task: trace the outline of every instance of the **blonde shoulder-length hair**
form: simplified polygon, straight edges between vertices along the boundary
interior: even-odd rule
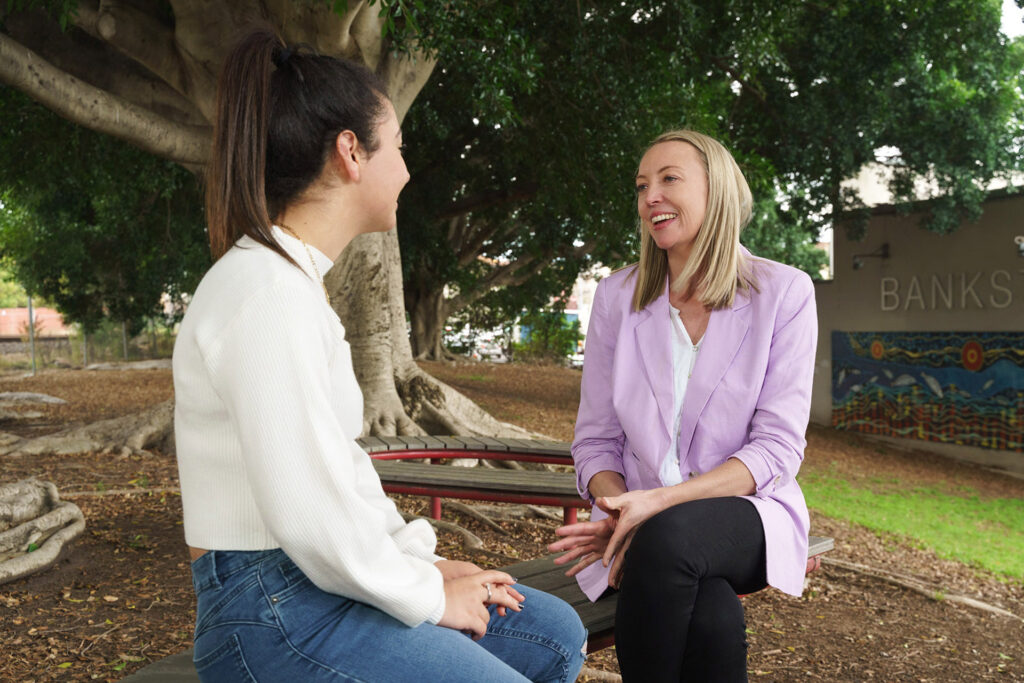
[[[685,291],[687,299],[698,294],[703,304],[713,310],[732,306],[737,289],[756,289],[750,265],[741,250],[739,235],[751,217],[752,197],[748,184],[731,153],[717,140],[693,130],[677,130],[662,134],[651,143],[648,150],[659,144],[676,141],[689,143],[697,149],[707,175],[708,193],[706,213],[695,239],[691,254],[682,272],[671,285],[673,292]],[[634,311],[641,311],[662,294],[668,271],[667,253],[658,247],[640,219],[640,258],[631,275],[636,275],[637,280],[632,301]]]

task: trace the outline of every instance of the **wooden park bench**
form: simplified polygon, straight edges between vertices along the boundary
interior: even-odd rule
[[[384,489],[388,493],[429,496],[431,500],[430,516],[434,519],[441,519],[441,502],[443,498],[450,498],[556,506],[563,508],[563,522],[575,523],[577,509],[589,507],[577,491],[575,474],[568,472],[554,472],[531,470],[449,467],[395,461],[428,459],[435,465],[446,459],[477,459],[556,464],[571,467],[573,463],[569,443],[542,440],[500,439],[481,437],[371,437],[359,439],[358,443],[371,457]]]
[[[420,436],[416,437],[372,437],[359,440],[360,445],[368,452],[387,492],[431,497],[431,517],[440,519],[442,497],[546,505],[562,507],[565,523],[575,522],[577,509],[590,507],[577,493],[575,475],[571,472],[452,467],[437,466],[442,460],[466,458],[573,465],[568,443],[536,440]],[[593,652],[614,645],[614,621],[617,595],[611,594],[592,604],[580,590],[574,578],[565,577],[566,567],[553,564],[554,555],[499,568],[515,577],[525,585],[554,594],[573,606],[589,633],[588,651]],[[133,683],[198,683],[189,650],[155,662],[125,679]],[[811,536],[808,552],[807,572],[820,568],[822,554],[833,548],[833,539]],[[395,461],[410,459],[429,460],[432,464]]]

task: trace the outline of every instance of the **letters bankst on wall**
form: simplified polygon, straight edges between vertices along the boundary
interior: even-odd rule
[[[927,447],[947,446],[958,455],[968,454],[970,459],[1024,471],[1024,247],[1024,197],[995,195],[987,201],[981,218],[943,236],[920,229],[918,215],[899,216],[887,206],[874,210],[862,241],[849,240],[843,228],[836,228],[833,249],[834,279],[815,285],[819,318],[819,339],[812,412],[813,421],[884,437],[928,441]]]

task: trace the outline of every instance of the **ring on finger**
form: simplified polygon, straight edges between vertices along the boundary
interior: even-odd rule
[[[486,588],[487,592],[487,599],[489,602],[492,598],[492,593],[491,584],[489,583],[485,583],[484,586]]]

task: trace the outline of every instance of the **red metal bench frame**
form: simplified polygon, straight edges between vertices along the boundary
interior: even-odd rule
[[[591,507],[588,502],[579,497],[566,497],[526,493],[473,492],[462,489],[440,490],[436,487],[419,487],[414,485],[385,483],[383,487],[386,492],[391,493],[426,496],[430,498],[430,518],[441,520],[442,498],[448,497],[465,499],[555,506],[563,508],[563,520],[565,524],[576,523],[578,509]],[[572,456],[553,454],[525,453],[518,451],[479,450],[475,449],[455,450],[441,450],[434,448],[408,448],[410,449],[378,451],[369,454],[372,459],[395,460],[427,459],[433,464],[440,464],[443,459],[478,459],[541,463],[573,466]]]

